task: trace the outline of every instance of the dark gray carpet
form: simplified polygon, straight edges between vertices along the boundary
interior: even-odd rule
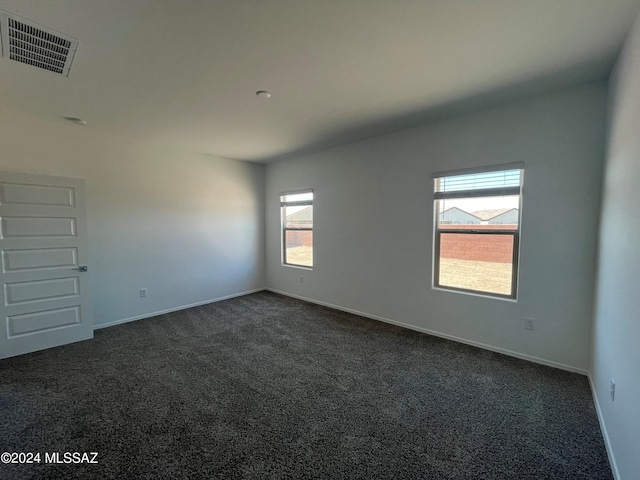
[[[517,479],[612,479],[588,384],[587,378],[266,292],[247,296],[97,331],[94,340],[0,361],[0,452],[98,452],[99,465],[0,465],[1,479],[147,478],[152,479],[208,478]]]

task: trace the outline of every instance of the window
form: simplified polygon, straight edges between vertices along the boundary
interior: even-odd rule
[[[282,263],[285,265],[291,265],[311,268],[313,265],[313,191],[307,191],[298,193],[282,194],[280,198],[282,230]]]
[[[467,172],[439,174],[434,177],[435,193],[434,286],[446,289],[478,293],[507,298],[516,298],[519,248],[521,193],[523,170],[512,166],[509,170],[495,170],[472,173]]]

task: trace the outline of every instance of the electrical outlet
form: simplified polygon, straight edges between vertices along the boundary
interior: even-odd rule
[[[535,330],[535,320],[532,318],[525,318],[525,329],[533,331]]]
[[[142,299],[143,298],[147,297],[147,289],[145,288],[141,289],[140,288],[139,295]]]
[[[302,276],[298,277],[300,278],[300,283],[303,283],[304,281],[304,277]]]
[[[610,388],[610,392],[611,400],[614,401],[615,399],[615,382],[613,378],[611,379]]]

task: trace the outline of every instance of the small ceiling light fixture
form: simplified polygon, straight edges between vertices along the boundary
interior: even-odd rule
[[[65,116],[63,117],[66,121],[67,120],[78,125],[83,125],[81,126],[87,125],[87,122],[81,119],[82,118]]]
[[[271,95],[268,91],[264,90],[260,90],[256,92],[256,94],[258,97],[267,99],[271,97]]]

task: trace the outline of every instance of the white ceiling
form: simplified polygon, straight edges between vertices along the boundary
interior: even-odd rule
[[[0,62],[0,112],[20,111],[63,123],[62,116],[80,117],[89,123],[85,128],[125,135],[161,144],[243,160],[266,161],[336,145],[424,123],[438,117],[550,89],[605,78],[638,11],[639,0],[108,0],[0,0],[0,8],[81,41],[68,78],[2,58]],[[259,99],[254,93],[262,88],[273,93],[270,100]]]

